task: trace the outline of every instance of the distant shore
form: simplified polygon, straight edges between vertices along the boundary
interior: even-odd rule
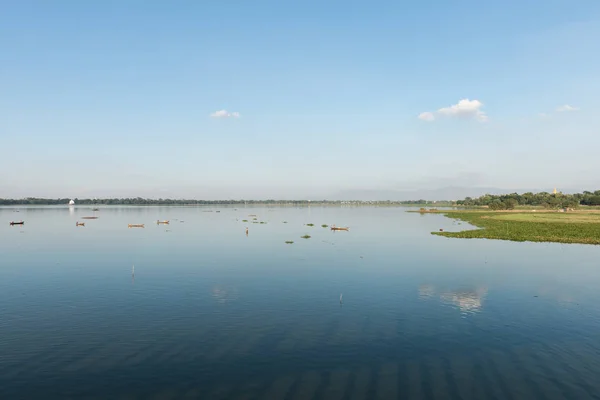
[[[242,205],[305,206],[315,205],[326,206],[379,206],[442,207],[452,207],[454,203],[445,201],[421,203],[410,201],[393,201],[389,200],[383,201],[339,200],[221,200],[168,199],[119,198],[113,199],[74,199],[74,206],[90,206],[117,205],[140,206],[154,206],[158,205],[167,206],[225,206],[229,205],[238,206]],[[31,206],[35,205],[40,206],[46,205],[59,206],[69,206],[70,199],[65,198],[59,199],[36,198],[14,199],[0,199],[0,206]]]

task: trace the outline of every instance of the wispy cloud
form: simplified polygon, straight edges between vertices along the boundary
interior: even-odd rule
[[[441,108],[434,112],[424,112],[419,115],[418,118],[424,121],[434,121],[438,116],[455,117],[474,119],[483,122],[488,121],[488,116],[480,109],[483,107],[483,103],[478,100],[461,99],[458,103],[450,106]]]
[[[220,110],[212,113],[209,115],[213,118],[237,118],[241,117],[240,113],[238,112],[229,112],[226,110]]]
[[[431,112],[424,112],[420,114],[419,114],[418,118],[424,121],[433,121],[435,118],[434,114]]]
[[[578,111],[579,109],[580,108],[576,107],[570,105],[567,104],[559,106],[556,108],[556,112],[565,112]]]

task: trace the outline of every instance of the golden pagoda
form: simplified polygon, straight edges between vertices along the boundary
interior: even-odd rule
[[[554,194],[556,195],[558,193],[556,188],[554,188],[553,193]]]

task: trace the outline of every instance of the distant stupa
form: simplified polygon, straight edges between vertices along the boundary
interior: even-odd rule
[[[74,200],[72,198],[69,202],[70,207],[71,206],[75,204]]]
[[[553,193],[553,194],[557,194],[558,193],[556,188],[554,188]]]

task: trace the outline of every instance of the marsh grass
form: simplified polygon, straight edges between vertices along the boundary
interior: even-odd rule
[[[481,229],[456,232],[433,232],[431,234],[454,238],[481,238],[516,241],[548,242],[594,244],[600,244],[600,214],[596,214],[581,212],[566,213],[550,212],[492,212],[470,211],[445,211],[441,213],[448,217],[461,220]]]

